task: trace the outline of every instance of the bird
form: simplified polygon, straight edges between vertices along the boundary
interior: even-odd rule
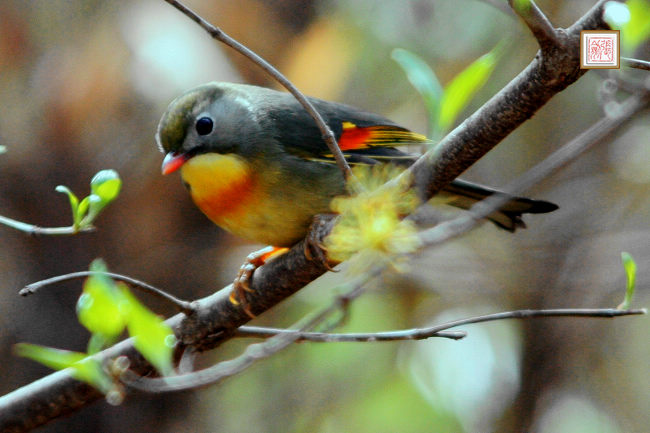
[[[266,254],[291,247],[305,237],[316,214],[332,213],[330,204],[334,197],[347,194],[344,176],[336,164],[320,130],[312,118],[294,96],[289,93],[252,85],[221,82],[210,82],[186,91],[171,102],[160,120],[155,137],[158,147],[163,154],[162,173],[166,175],[178,171],[196,206],[214,223],[235,235],[257,243],[273,246]],[[429,143],[427,138],[384,117],[346,104],[307,97],[332,131],[344,156],[350,165],[395,164],[408,167],[417,157],[396,148],[404,145]],[[559,207],[547,201],[512,196],[508,202],[487,218],[499,227],[512,232],[525,226],[522,217],[524,213],[548,213]],[[441,192],[447,204],[466,209],[477,201],[496,193],[504,194],[495,189],[456,178]],[[257,257],[249,260],[257,266],[265,261]]]

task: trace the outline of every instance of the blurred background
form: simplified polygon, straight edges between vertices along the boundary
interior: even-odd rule
[[[103,257],[111,270],[146,281],[187,300],[203,297],[231,282],[244,257],[258,246],[246,244],[211,224],[192,204],[177,176],[160,176],[161,155],[153,143],[157,123],[169,101],[186,89],[212,79],[275,86],[257,67],[212,39],[164,1],[36,1],[3,0],[0,4],[0,142],[8,151],[0,156],[0,215],[44,226],[70,225],[68,198],[53,191],[61,183],[85,197],[91,177],[102,168],[116,169],[123,180],[123,193],[97,221],[97,232],[70,237],[32,237],[0,225],[0,395],[47,375],[50,370],[11,354],[14,343],[27,342],[74,350],[85,350],[88,334],[76,321],[75,304],[82,282],[75,281],[47,288],[34,297],[20,298],[16,292],[27,283],[86,268],[95,257]],[[380,343],[298,344],[216,387],[162,396],[132,394],[120,408],[100,402],[39,429],[44,432],[206,431],[243,432],[473,432],[506,431],[567,432],[645,432],[650,424],[649,317],[628,317],[611,320],[560,318],[497,322],[464,327],[470,334],[465,340]],[[628,250],[638,262],[636,307],[650,305],[650,273],[650,124],[647,112],[529,192],[531,196],[556,202],[561,209],[551,214],[526,218],[529,228],[512,235],[486,223],[458,240],[418,255],[408,274],[389,275],[351,306],[350,319],[342,331],[379,331],[423,326],[473,315],[523,308],[615,307],[622,299],[626,282],[619,254]],[[190,7],[276,65],[305,93],[373,110],[417,131],[427,131],[427,113],[422,101],[390,54],[400,47],[422,56],[444,84],[470,63],[505,39],[508,52],[464,115],[470,114],[528,64],[538,49],[533,38],[517,19],[481,1],[397,1],[187,0]],[[465,174],[463,178],[495,186],[503,186],[601,117],[597,91],[607,72],[591,72],[557,97]],[[328,275],[253,322],[286,327],[307,312],[330,303],[344,274]],[[556,26],[568,26],[590,8],[594,1],[539,1]],[[247,342],[232,342],[201,360],[201,366],[239,354]],[[173,314],[168,307],[148,298],[146,302],[161,315]]]

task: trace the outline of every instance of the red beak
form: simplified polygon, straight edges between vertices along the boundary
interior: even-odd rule
[[[162,164],[162,174],[165,175],[172,173],[176,171],[189,159],[186,154],[173,152],[169,152],[165,157]]]

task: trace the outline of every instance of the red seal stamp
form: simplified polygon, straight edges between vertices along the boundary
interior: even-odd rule
[[[582,69],[616,69],[620,68],[620,33],[618,30],[614,31],[603,31],[582,31],[580,44],[581,58],[581,64],[580,65]]]

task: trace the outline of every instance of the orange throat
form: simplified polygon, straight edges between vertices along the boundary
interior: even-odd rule
[[[229,231],[233,223],[245,213],[253,194],[256,182],[253,175],[254,171],[244,159],[234,154],[224,154],[210,153],[195,156],[186,162],[181,169],[182,178],[190,187],[191,196],[199,209],[214,222]]]

